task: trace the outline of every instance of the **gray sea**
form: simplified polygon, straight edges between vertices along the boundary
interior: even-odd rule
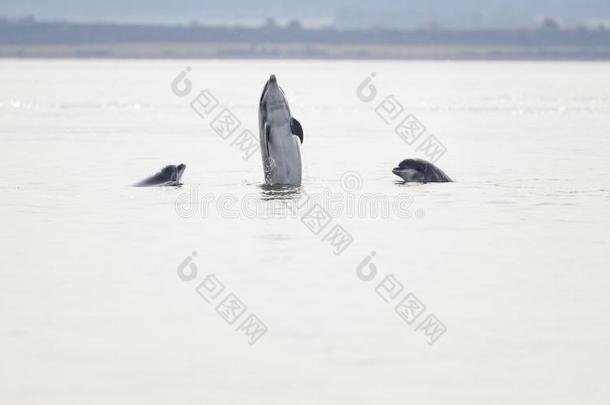
[[[610,63],[503,62],[86,60],[1,60],[0,69],[0,400],[2,404],[398,404],[608,404],[610,400],[610,279],[608,264],[610,245]],[[302,188],[277,191],[262,187],[263,173],[258,144],[258,99],[269,74],[275,74],[304,130]],[[456,182],[443,184],[400,184],[390,170],[408,156],[432,160]],[[137,188],[129,186],[170,164],[186,163],[182,188]]]

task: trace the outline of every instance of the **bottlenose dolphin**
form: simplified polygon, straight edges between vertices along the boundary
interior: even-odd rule
[[[392,171],[392,173],[402,178],[406,182],[419,182],[423,183],[438,182],[452,182],[452,180],[440,169],[431,163],[421,159],[405,159],[396,167]]]
[[[290,110],[283,91],[278,85],[275,75],[271,75],[264,88],[259,103],[259,133],[262,159],[266,186],[284,185],[299,186],[301,182],[301,161],[300,146],[303,142],[303,131],[300,123],[291,116]]]
[[[147,178],[138,183],[133,185],[139,187],[148,186],[177,186],[181,185],[180,181],[186,167],[187,166],[183,164],[179,164],[178,166],[172,165],[165,166],[162,170],[154,175]]]

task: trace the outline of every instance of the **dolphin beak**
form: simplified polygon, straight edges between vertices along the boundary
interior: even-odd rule
[[[392,173],[396,175],[400,175],[399,174],[400,171],[398,167],[392,169]]]
[[[275,83],[276,81],[276,76],[273,74],[272,74],[269,79],[269,82]]]

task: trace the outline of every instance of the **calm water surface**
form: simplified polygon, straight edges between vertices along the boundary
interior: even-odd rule
[[[607,404],[610,400],[610,277],[608,273],[610,213],[610,63],[567,63],[240,61],[0,61],[0,275],[0,402],[15,404],[147,403],[216,404],[393,404],[400,401],[433,404]],[[205,88],[258,137],[257,102],[268,74],[275,73],[304,129],[302,190],[278,193],[261,188],[262,172],[259,154],[246,161],[230,139],[224,141],[189,104]],[[437,164],[457,182],[449,184],[397,185],[390,169],[405,157],[424,157],[415,144],[407,146],[375,112],[376,105],[390,94],[424,125],[448,149]],[[357,215],[344,206],[325,230],[314,236],[298,216],[285,215],[276,199],[329,192],[358,201],[366,194],[410,201],[409,215]],[[242,318],[230,325],[196,293],[196,286],[210,273],[225,285],[222,297],[232,292],[248,307]],[[183,187],[162,189],[128,187],[167,164],[187,164]],[[410,326],[394,312],[395,305],[410,291],[426,306],[425,312]],[[250,313],[267,324],[268,332],[252,347],[238,325]],[[323,237],[333,225],[341,225],[354,240],[339,256]],[[417,326],[430,313],[448,328],[432,347]],[[405,287],[396,300],[386,304],[374,290],[390,274]],[[377,98],[367,104],[356,97],[356,87],[374,71]],[[176,268],[196,250],[197,279],[186,283],[177,277]],[[188,65],[192,91],[183,98],[171,92],[171,81]],[[373,250],[376,279],[366,282],[357,277],[356,268]],[[240,208],[243,204],[260,209],[258,216]],[[206,212],[198,202],[211,199]]]

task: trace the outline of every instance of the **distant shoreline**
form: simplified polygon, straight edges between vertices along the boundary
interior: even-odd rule
[[[610,61],[610,30],[601,27],[597,29],[574,28],[565,30],[551,23],[535,29],[507,30],[453,30],[425,29],[406,31],[382,29],[341,30],[333,28],[308,29],[298,26],[226,27],[191,25],[157,25],[98,23],[80,23],[29,19],[9,20],[0,18],[0,58],[26,58],[195,59],[333,59],[444,60],[579,60]]]
[[[367,60],[371,59],[406,60],[512,60],[534,61],[538,60],[561,61],[610,61],[610,46],[587,49],[566,46],[544,47],[500,46],[414,46],[358,44],[274,44],[256,45],[244,43],[160,43],[82,44],[42,44],[12,45],[0,44],[0,59],[16,58],[27,59],[47,58],[52,59],[80,58],[85,59],[308,59]]]

